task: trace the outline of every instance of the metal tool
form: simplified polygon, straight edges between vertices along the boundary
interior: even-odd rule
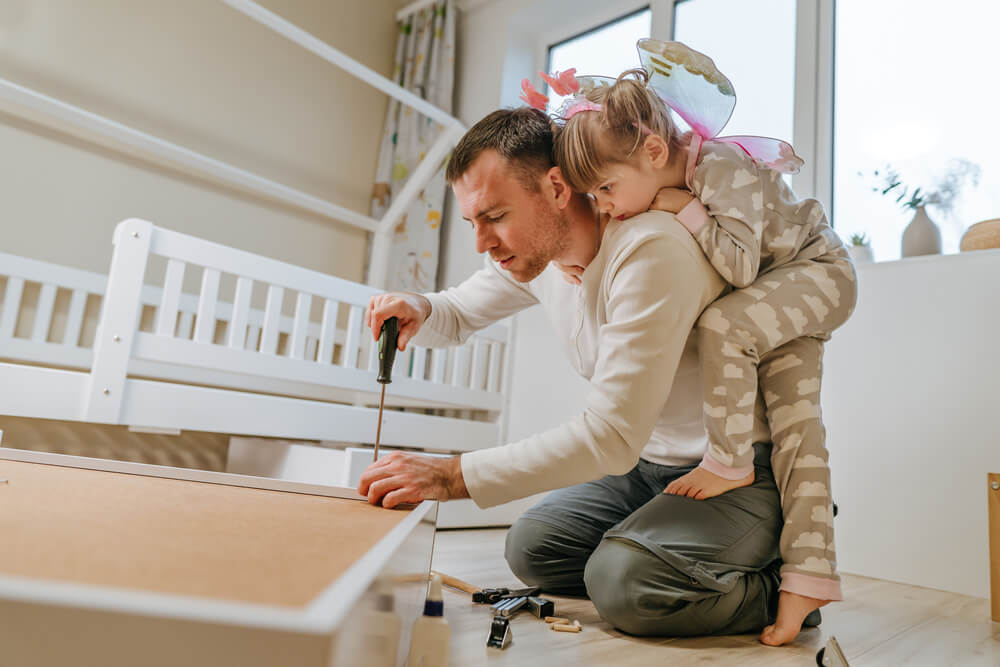
[[[827,644],[818,653],[816,657],[816,662],[819,667],[849,667],[847,660],[835,637],[831,636]]]
[[[487,648],[493,648],[502,650],[507,648],[512,641],[512,636],[509,623],[509,618],[497,615],[492,620],[490,630],[486,644]]]
[[[526,605],[528,600],[527,596],[521,596],[521,597],[506,599],[496,603],[492,607],[495,614],[509,618]]]
[[[390,317],[383,322],[379,337],[379,372],[377,380],[382,386],[379,406],[377,430],[374,448],[374,460],[377,462],[385,396],[385,385],[391,383],[391,374],[397,348],[398,341],[399,325],[397,317]]]
[[[550,600],[541,597],[533,596],[527,596],[527,605],[532,614],[539,618],[543,618],[555,615],[554,603]]]
[[[539,592],[540,587],[531,587],[520,589],[510,589],[503,586],[498,588],[485,588],[472,594],[473,602],[492,604],[504,599],[508,599],[534,595]]]

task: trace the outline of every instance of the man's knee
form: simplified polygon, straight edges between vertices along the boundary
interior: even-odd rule
[[[551,572],[553,560],[557,558],[556,545],[558,541],[553,533],[557,530],[548,524],[534,519],[521,517],[512,525],[507,534],[505,545],[505,557],[512,572],[524,583],[534,586],[544,586]]]
[[[671,620],[686,602],[671,598],[661,586],[667,578],[663,562],[641,546],[624,540],[604,539],[588,561],[584,576],[587,592],[602,619],[626,633],[641,636],[674,636],[688,633],[672,626]]]

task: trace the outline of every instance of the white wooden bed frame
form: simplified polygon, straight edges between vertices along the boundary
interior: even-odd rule
[[[130,219],[118,224],[114,234],[114,252],[109,277],[0,253],[0,282],[5,282],[0,310],[0,415],[124,425],[168,431],[191,430],[280,438],[365,443],[374,441],[379,385],[374,379],[377,348],[362,321],[367,302],[379,290]],[[492,446],[503,440],[510,330],[498,324],[482,331],[457,348],[428,350],[414,346],[396,357],[392,382],[387,388],[387,406],[452,410],[459,417],[386,409],[382,430],[383,445],[459,452]],[[99,323],[92,350],[79,344],[87,299],[102,298]],[[59,289],[72,293],[61,337],[50,340]],[[149,284],[149,264],[167,260],[162,286]],[[184,273],[200,273],[200,294],[183,293]],[[33,315],[21,297],[34,282],[39,294]],[[232,303],[220,297],[220,283],[236,283]],[[267,294],[264,310],[250,307],[253,292]],[[142,325],[143,308],[153,315],[152,327]],[[282,302],[295,304],[293,315],[282,315]],[[346,328],[337,328],[338,312],[345,312]]]

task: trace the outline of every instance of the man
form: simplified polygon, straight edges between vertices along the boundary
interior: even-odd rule
[[[364,472],[358,491],[386,507],[431,498],[442,500],[470,497],[483,508],[547,490],[558,489],[524,514],[507,533],[506,557],[513,572],[526,583],[560,594],[588,594],[602,618],[626,632],[639,635],[676,636],[755,631],[773,621],[778,598],[777,560],[781,510],[769,463],[769,444],[756,444],[755,483],[705,501],[662,493],[667,484],[696,467],[708,445],[703,423],[697,352],[691,331],[702,310],[722,293],[724,284],[686,230],[668,213],[648,212],[624,221],[608,220],[586,196],[570,191],[552,160],[552,130],[545,114],[525,108],[494,112],[472,127],[456,148],[446,171],[462,212],[475,230],[477,252],[488,254],[484,268],[457,287],[435,294],[389,293],[372,298],[367,323],[375,336],[388,316],[400,318],[399,349],[411,342],[430,347],[459,343],[472,332],[536,303],[544,305],[573,366],[591,385],[583,413],[561,425],[517,442],[444,460],[399,452],[386,455]],[[580,284],[569,284],[557,264],[579,274]],[[769,436],[758,418],[754,442],[765,443]]]

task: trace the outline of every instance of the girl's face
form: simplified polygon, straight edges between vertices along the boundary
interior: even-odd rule
[[[599,210],[618,220],[622,220],[647,211],[661,187],[660,180],[644,150],[639,152],[635,159],[630,163],[619,163],[611,165],[605,170],[604,179],[588,193],[595,198]]]

